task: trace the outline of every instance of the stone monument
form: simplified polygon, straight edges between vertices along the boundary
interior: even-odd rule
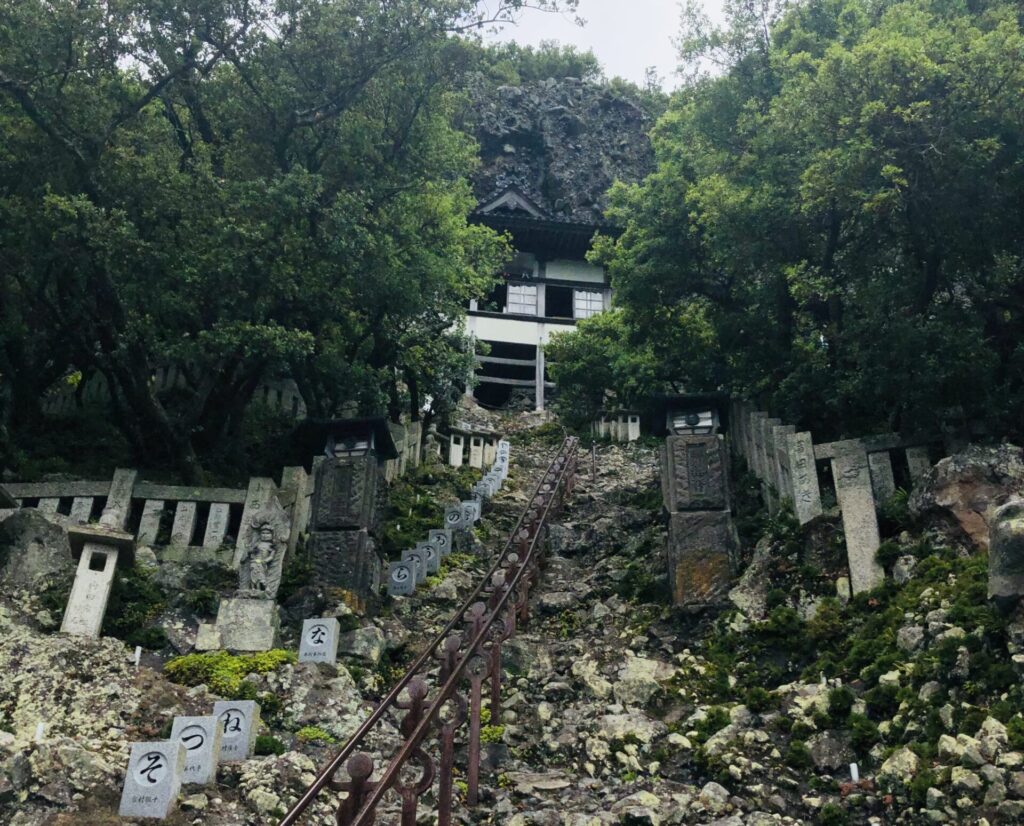
[[[427,575],[426,556],[423,550],[417,549],[410,549],[402,552],[402,561],[406,561],[415,566],[415,581],[416,585],[420,585],[426,582]]]
[[[73,555],[78,555],[78,566],[62,622],[61,631],[73,635],[99,637],[119,558],[125,564],[131,564],[135,538],[125,530],[131,505],[131,496],[137,473],[133,470],[120,469],[115,471],[105,506],[98,525],[78,525],[68,528],[68,537]]]
[[[242,526],[242,548],[239,567],[239,589],[234,597],[221,600],[214,628],[201,627],[195,647],[200,650],[219,648],[236,651],[263,651],[273,649],[278,643],[280,620],[276,597],[281,579],[283,562],[290,532],[290,519],[275,496],[269,503],[251,517],[248,523]]]
[[[389,566],[388,579],[388,596],[407,596],[415,593],[416,583],[416,562],[409,560],[391,562]]]
[[[184,747],[185,757],[182,773],[183,784],[204,785],[213,785],[216,781],[216,770],[220,758],[223,729],[214,715],[201,717],[174,717],[170,741],[179,743]]]
[[[222,729],[221,749],[219,758],[220,762],[235,762],[249,759],[253,754],[257,731],[260,721],[260,707],[255,701],[220,701],[215,703],[213,712]]]
[[[337,618],[330,618],[309,619],[304,621],[302,631],[299,650],[299,662],[319,662],[331,664],[336,663],[340,628]]]
[[[162,819],[168,816],[176,804],[180,790],[185,759],[185,749],[177,740],[171,741],[136,743],[132,744],[119,810],[120,817]]]
[[[668,557],[669,579],[676,605],[701,605],[718,602],[723,598],[731,578],[738,546],[738,539],[731,515],[724,438],[717,434],[669,435],[661,452],[663,494],[669,517]]]

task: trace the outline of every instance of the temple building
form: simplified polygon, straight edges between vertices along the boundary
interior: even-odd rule
[[[543,347],[554,332],[571,330],[577,321],[611,308],[611,289],[604,269],[585,261],[595,232],[615,232],[611,226],[552,218],[519,188],[511,185],[489,198],[474,213],[471,219],[500,232],[509,232],[516,253],[505,269],[500,283],[485,300],[470,302],[466,331],[487,347],[478,347],[478,385],[472,392],[477,401],[488,407],[503,407],[511,402],[529,399],[537,410],[544,410],[546,394],[553,385],[548,379]]]

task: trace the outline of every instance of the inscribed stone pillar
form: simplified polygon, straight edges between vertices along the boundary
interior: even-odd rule
[[[253,701],[219,701],[214,704],[213,712],[222,726],[222,742],[220,756],[220,762],[233,762],[247,760],[253,755],[261,710],[259,704]]]
[[[480,436],[470,436],[469,465],[474,468],[483,469],[483,438]]]
[[[774,444],[774,428],[782,422],[776,418],[767,418],[760,420],[761,433],[760,450],[761,454],[760,459],[763,472],[762,478],[762,488],[764,499],[770,513],[775,514],[778,509],[778,492],[776,488],[778,474],[776,468],[776,456]]]
[[[896,489],[891,459],[888,451],[882,451],[868,454],[868,458],[873,494],[877,505],[883,504],[895,494]]]
[[[220,757],[223,730],[216,717],[211,715],[195,717],[174,717],[170,740],[181,744],[185,751],[185,758],[182,774],[183,783],[191,785],[214,785],[216,781],[216,772]]]
[[[788,462],[788,451],[787,442],[788,436],[795,432],[795,427],[791,425],[781,425],[773,427],[774,466],[776,473],[776,488],[779,501],[786,499],[793,500],[793,491],[791,481],[791,472]]]
[[[800,524],[805,524],[822,514],[820,490],[814,456],[813,444],[810,432],[793,433],[786,437],[789,456],[790,479],[792,484],[794,510]]]
[[[196,521],[196,512],[197,504],[193,501],[178,501],[176,509],[170,539],[170,545],[178,547],[186,547],[190,545]]]
[[[93,506],[93,497],[74,497],[69,517],[72,524],[88,524]]]
[[[312,503],[311,498],[311,485],[310,476],[301,465],[296,467],[285,467],[282,473],[282,490],[292,492],[294,498],[290,513],[291,521],[291,533],[288,544],[288,554],[294,552],[300,536],[308,530]]]
[[[180,790],[186,750],[175,740],[132,744],[119,810],[119,817],[165,819],[176,805]]]
[[[164,500],[146,500],[144,505],[137,535],[137,539],[140,544],[150,546],[156,543],[160,528],[160,524],[164,508]]]
[[[911,479],[916,484],[931,469],[932,465],[929,455],[929,449],[925,446],[914,446],[906,449],[906,457]]]
[[[449,445],[449,465],[457,468],[463,466],[464,460],[464,436],[460,434],[451,434]]]
[[[867,454],[863,444],[855,439],[850,441],[835,443],[836,455],[831,461],[837,496],[841,510],[851,578],[851,586],[854,594],[869,590],[883,583],[885,573],[876,558],[880,539]]]
[[[69,634],[95,638],[99,637],[113,581],[119,551],[116,547],[86,541],[80,556],[75,578],[63,618],[61,631]]]
[[[121,531],[125,529],[130,511],[132,493],[137,474],[136,470],[124,469],[117,469],[115,471],[104,509],[99,521],[100,526],[113,530]]]
[[[205,531],[202,546],[209,549],[216,549],[220,547],[226,536],[230,518],[230,505],[226,503],[211,503]]]
[[[750,414],[750,451],[748,455],[748,466],[758,479],[763,479],[762,452],[762,423],[767,417],[767,413],[756,411]]]
[[[337,652],[340,633],[340,624],[336,618],[331,617],[304,620],[300,639],[299,656],[299,662],[316,662],[330,664],[335,664],[337,660]]]

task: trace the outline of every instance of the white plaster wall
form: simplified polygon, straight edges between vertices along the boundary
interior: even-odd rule
[[[554,260],[546,263],[545,272],[545,278],[551,279],[565,280],[598,284],[602,284],[606,281],[603,268],[583,261],[563,260]]]
[[[559,332],[573,329],[574,325],[569,319],[562,323],[547,323],[515,318],[497,318],[474,316],[468,316],[466,320],[466,332],[475,336],[479,339],[509,343],[533,345],[540,343],[547,343],[552,332]]]

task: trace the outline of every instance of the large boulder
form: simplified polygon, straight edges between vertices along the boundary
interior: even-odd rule
[[[949,513],[979,548],[988,548],[990,530],[996,510],[1024,490],[1024,449],[1013,445],[1004,444],[994,447],[970,446],[966,450],[940,461],[916,486],[910,498],[909,507],[912,514],[919,517],[936,513]]]
[[[73,578],[75,566],[72,556],[66,530],[48,520],[35,508],[28,508],[17,511],[0,523],[0,589],[12,591],[24,590],[36,593],[53,584],[68,582]]]
[[[996,510],[993,516],[989,554],[988,595],[990,599],[1013,602],[1024,595],[1024,499],[1015,499]]]

